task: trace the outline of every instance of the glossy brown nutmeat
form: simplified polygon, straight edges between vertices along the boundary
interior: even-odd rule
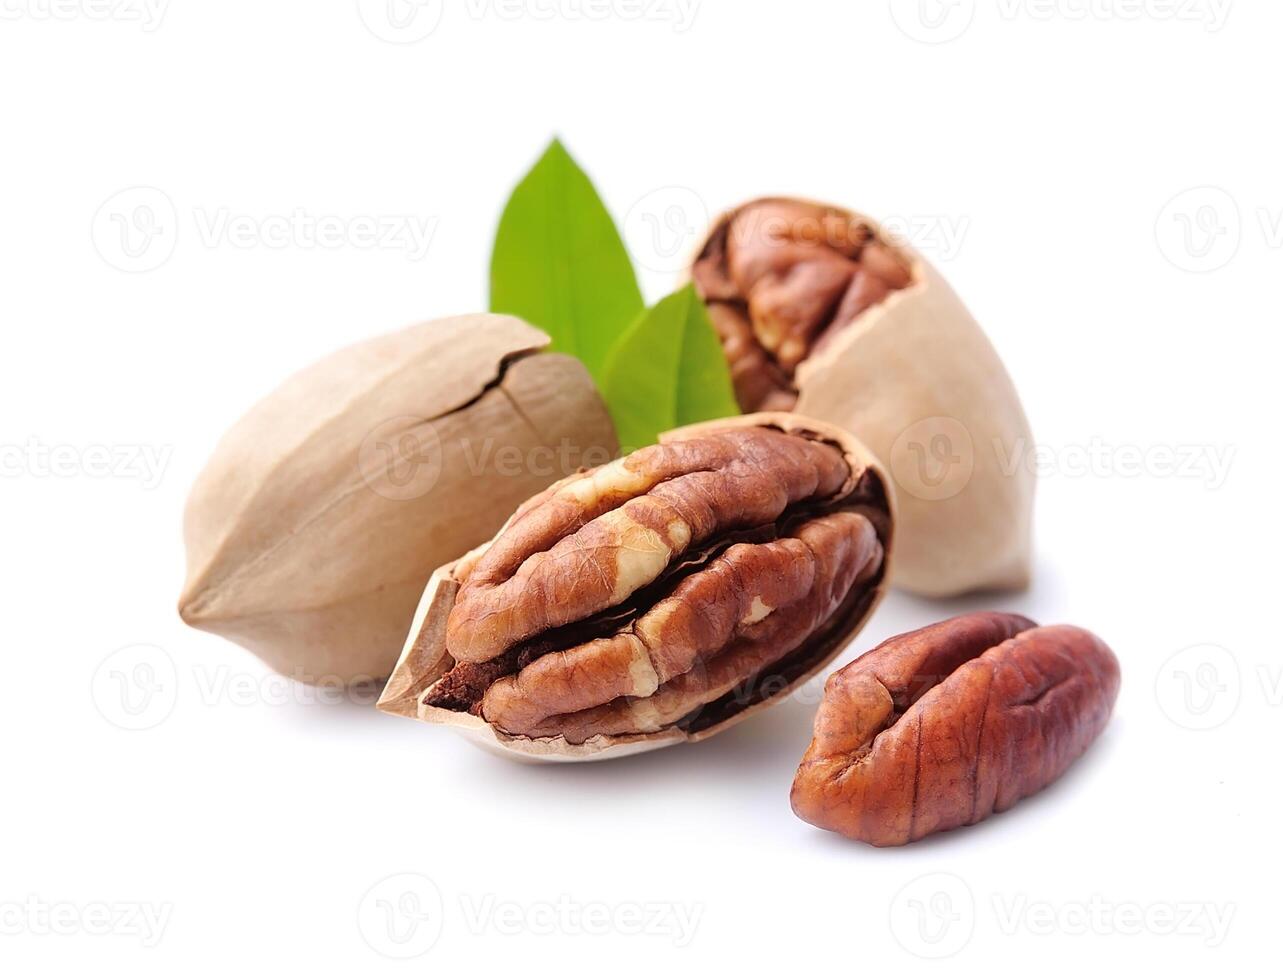
[[[868,223],[839,209],[800,201],[768,199],[741,208],[711,236],[694,264],[692,275],[722,341],[738,400],[745,411],[792,408],[797,399],[793,373],[830,332],[842,329],[893,292],[911,284],[911,264]]]
[[[715,220],[689,271],[722,342],[738,400],[745,409],[787,410],[832,424],[854,434],[886,465],[895,485],[899,516],[895,584],[917,593],[940,598],[973,591],[1023,588],[1029,581],[1034,480],[1033,441],[1016,389],[989,340],[944,277],[909,244],[866,216],[831,205],[781,198],[761,198],[744,203]]]
[[[794,813],[816,826],[880,846],[905,844],[936,832],[978,822],[1051,784],[1086,750],[1108,721],[1119,687],[1119,666],[1111,650],[1092,633],[1070,626],[1039,627],[1025,617],[997,612],[964,615],[888,640],[830,677],[814,727],[814,738],[796,774],[791,797]]]
[[[379,705],[386,710],[471,729],[492,747],[543,757],[576,758],[643,749],[708,735],[797,685],[829,659],[870,613],[883,589],[893,518],[882,475],[851,437],[795,416],[767,414],[708,423],[666,435],[660,443],[561,483],[525,503],[491,543],[438,572],[402,660]]]
[[[651,731],[670,725],[726,693],[793,649],[834,613],[857,583],[866,582],[882,569],[882,549],[874,524],[858,507],[814,515],[813,507],[832,500],[852,475],[843,453],[823,442],[769,427],[731,429],[645,449],[566,485],[525,508],[467,570],[447,622],[446,649],[467,677],[476,677],[475,664],[505,664],[467,709],[509,734],[582,742],[596,735]],[[462,707],[451,671],[440,694],[429,691],[428,705]]]

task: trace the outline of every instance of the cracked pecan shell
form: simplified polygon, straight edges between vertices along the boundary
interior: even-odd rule
[[[492,542],[438,571],[430,584],[405,652],[379,704],[385,710],[459,727],[488,746],[544,759],[599,758],[705,737],[791,690],[831,658],[868,616],[883,593],[893,518],[883,476],[863,446],[844,432],[793,415],[767,413],[689,427],[661,437],[660,443],[555,485],[522,505]]]
[[[179,603],[181,617],[195,627],[223,635],[246,647],[280,673],[317,684],[340,685],[386,678],[396,661],[423,587],[437,566],[494,535],[518,503],[581,466],[612,458],[618,447],[611,420],[585,368],[570,356],[545,351],[547,335],[514,317],[478,313],[420,324],[340,350],[287,380],[227,431],[191,491],[184,520],[188,576]]]
[[[1040,627],[1022,616],[988,612],[960,616],[890,639],[830,677],[814,724],[814,738],[797,771],[790,798],[795,813],[811,824],[880,846],[905,844],[936,832],[976,823],[1049,785],[1082,755],[1108,722],[1119,687],[1119,664],[1110,649],[1092,633],[1067,625]]]
[[[896,485],[899,518],[895,584],[926,596],[948,596],[978,590],[1022,588],[1028,582],[1034,473],[1027,457],[1034,444],[1016,390],[988,339],[947,282],[920,254],[869,218],[835,206],[781,198],[748,201],[717,219],[696,255],[690,275],[721,338],[738,399],[744,409],[790,410],[853,432],[885,464]]]

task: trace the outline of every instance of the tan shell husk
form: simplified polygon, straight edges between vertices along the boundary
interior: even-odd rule
[[[376,706],[382,711],[449,727],[488,751],[524,762],[571,762],[594,761],[631,755],[681,743],[702,741],[784,698],[824,668],[860,630],[883,598],[893,563],[897,518],[894,496],[889,479],[875,456],[860,442],[841,428],[791,413],[765,412],[685,426],[660,435],[660,443],[731,427],[774,426],[786,431],[811,432],[839,447],[851,465],[852,475],[841,494],[850,494],[859,476],[870,470],[878,475],[886,489],[889,519],[882,570],[869,599],[851,620],[827,631],[823,640],[807,650],[810,663],[793,681],[775,693],[694,734],[673,727],[650,733],[596,736],[579,745],[561,738],[536,738],[508,735],[475,715],[424,705],[423,698],[429,688],[455,664],[446,649],[446,622],[461,583],[453,575],[455,567],[485,550],[490,542],[435,571],[424,592],[400,658]]]
[[[234,639],[274,669],[308,683],[334,685],[384,679],[395,663],[416,603],[433,569],[492,536],[520,502],[582,465],[602,463],[618,452],[613,426],[587,371],[573,357],[541,352],[550,338],[515,317],[477,313],[420,324],[340,350],[289,379],[248,412],[223,438],[190,493],[184,522],[189,571],[178,609],[188,624]],[[422,485],[397,480],[401,472],[424,476]],[[372,444],[389,455],[369,455]]]
[[[863,214],[823,203],[790,198],[761,198],[732,209],[715,221],[694,256],[740,211],[769,201],[790,200],[838,211],[869,225],[880,240],[890,244],[910,265],[913,281],[841,328],[798,368],[794,381],[799,392],[795,412],[840,426],[860,438],[886,466],[894,480],[899,514],[895,585],[926,596],[945,597],[974,591],[1023,588],[1029,583],[1034,474],[1020,462],[1032,446],[1032,436],[1015,387],[988,338],[943,277],[918,252]],[[918,465],[939,434],[964,466],[933,487]],[[968,458],[973,463],[969,478],[962,480]]]

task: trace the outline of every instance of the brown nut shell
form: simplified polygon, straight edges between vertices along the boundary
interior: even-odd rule
[[[742,407],[783,408],[837,425],[855,434],[886,464],[896,486],[900,522],[895,584],[920,594],[939,597],[979,590],[1023,588],[1029,579],[1034,474],[1024,462],[1033,442],[1017,393],[992,345],[947,282],[920,254],[863,215],[833,206],[785,198],[762,198],[734,208],[715,221],[692,266],[692,277],[722,338]]]
[[[1119,664],[1110,649],[1092,633],[1070,626],[1039,627],[1022,616],[988,612],[960,616],[890,639],[829,677],[814,727],[814,738],[797,771],[790,798],[795,813],[810,824],[879,846],[906,844],[936,832],[976,823],[1049,785],[1082,755],[1107,724],[1119,687]]]
[[[564,475],[609,459],[618,451],[613,426],[591,379],[578,360],[544,351],[549,337],[515,317],[476,313],[420,324],[343,349],[297,374],[259,403],[224,436],[191,491],[186,510],[187,579],[178,608],[187,623],[240,642],[277,671],[311,683],[342,684],[385,678],[395,663],[419,596],[434,568],[492,536],[517,504]]]
[[[840,429],[787,413],[761,413],[690,426],[661,435],[659,444],[559,483],[521,506],[492,542],[437,570],[425,591],[401,658],[378,704],[381,710],[451,727],[486,748],[527,761],[577,761],[603,759],[706,738],[785,696],[834,657],[870,615],[885,591],[895,516],[880,466],[862,444]]]

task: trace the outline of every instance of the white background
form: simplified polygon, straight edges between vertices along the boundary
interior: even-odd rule
[[[564,0],[429,4],[398,34],[377,1],[173,3],[145,9],[126,0],[7,0],[1,5],[0,372],[0,585],[6,628],[0,702],[0,971],[11,977],[590,975],[943,975],[943,970],[1078,978],[1088,968],[1173,976],[1255,975],[1277,956],[1278,722],[1278,288],[1283,231],[1277,59],[1283,8],[1263,0],[976,0],[790,4]],[[222,430],[287,374],[334,348],[416,320],[483,307],[490,235],[507,192],[555,131],[595,179],[659,298],[708,213],[754,195],[784,191],[843,203],[903,225],[984,323],[1021,389],[1040,449],[1036,585],[1027,594],[935,604],[892,593],[840,663],[892,633],[990,604],[1094,629],[1118,651],[1125,679],[1113,723],[1088,756],[1052,789],[987,823],[906,848],[879,851],[811,828],[790,814],[787,788],[808,738],[816,688],[705,744],[597,766],[528,768],[491,758],[445,732],[278,684],[250,653],[181,625],[173,609],[184,572],[179,520],[186,491]],[[159,664],[163,697],[138,720],[112,699],[112,672]],[[359,219],[432,229],[427,251],[362,240]],[[158,468],[104,471],[98,448],[154,454]],[[112,216],[158,230],[131,257]],[[322,217],[345,224],[336,242],[312,242],[304,226]]]

